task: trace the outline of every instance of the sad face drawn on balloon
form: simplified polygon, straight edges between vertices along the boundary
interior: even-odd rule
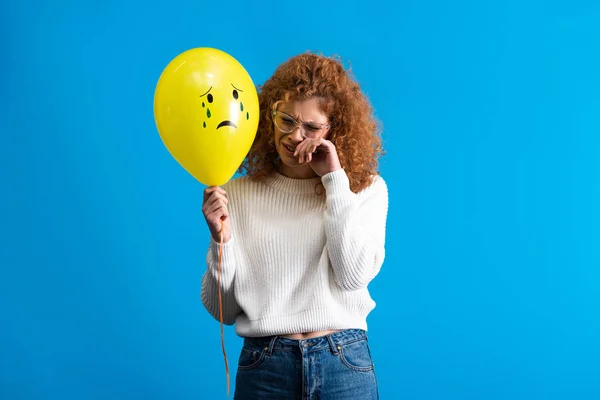
[[[244,105],[241,98],[244,91],[231,83],[231,88],[227,94],[227,89],[218,90],[212,86],[204,93],[199,96],[202,102],[201,107],[207,111],[204,113],[203,128],[207,128],[212,123],[216,124],[216,130],[225,127],[237,128],[240,122],[240,118],[248,120],[250,117],[249,112],[244,110]]]

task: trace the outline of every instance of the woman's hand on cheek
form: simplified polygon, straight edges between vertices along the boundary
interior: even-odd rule
[[[341,169],[341,167],[335,146],[331,141],[322,138],[316,139],[307,138],[298,145],[294,154],[299,156],[299,164],[308,163],[318,176],[322,176],[328,173]]]
[[[294,155],[298,157],[298,162],[301,164],[312,161],[313,154],[318,146],[319,139],[314,139],[306,138],[297,146]]]

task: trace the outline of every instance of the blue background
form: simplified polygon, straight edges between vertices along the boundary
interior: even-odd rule
[[[387,154],[380,169],[391,190],[386,263],[370,289],[378,304],[368,321],[382,399],[599,399],[600,390],[600,6],[595,1],[461,1],[337,2],[300,3],[232,1],[44,2],[8,0],[0,6],[1,61],[0,336],[0,399],[218,399],[227,396],[218,322],[201,307],[199,288],[209,236],[201,213],[202,187],[171,158],[156,132],[152,107],[155,84],[165,65],[180,52],[195,47],[217,47],[238,58],[259,85],[288,57],[309,49],[342,56],[352,67],[383,123]],[[241,342],[229,326],[225,338],[231,368],[235,370]]]

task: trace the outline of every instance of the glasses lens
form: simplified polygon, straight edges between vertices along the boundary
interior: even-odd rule
[[[286,114],[281,112],[275,111],[274,114],[274,122],[278,129],[285,133],[289,133],[294,131],[298,125],[296,121],[292,118]],[[319,124],[309,122],[300,124],[301,126],[301,132],[304,137],[315,138],[320,136],[324,132],[326,128]]]
[[[311,123],[304,123],[303,125],[303,129],[307,137],[314,138],[318,137],[321,133],[323,129],[323,127],[322,126]]]
[[[287,115],[280,112],[275,113],[275,123],[278,128],[282,131],[288,133],[293,131],[296,127],[296,121]]]

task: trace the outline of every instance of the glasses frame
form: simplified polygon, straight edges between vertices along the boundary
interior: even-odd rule
[[[295,131],[295,130],[299,128],[303,138],[308,138],[304,125],[307,122],[300,122],[290,115],[282,111],[276,110],[271,110],[271,113],[273,120],[274,125],[283,133],[291,133]],[[291,119],[294,123],[294,128],[288,131],[281,128],[276,122],[277,114],[282,114],[286,116]],[[320,125],[319,131],[323,131],[323,134],[311,139],[316,139],[324,136],[330,127],[330,124],[326,124],[314,122],[310,122],[316,125]]]

